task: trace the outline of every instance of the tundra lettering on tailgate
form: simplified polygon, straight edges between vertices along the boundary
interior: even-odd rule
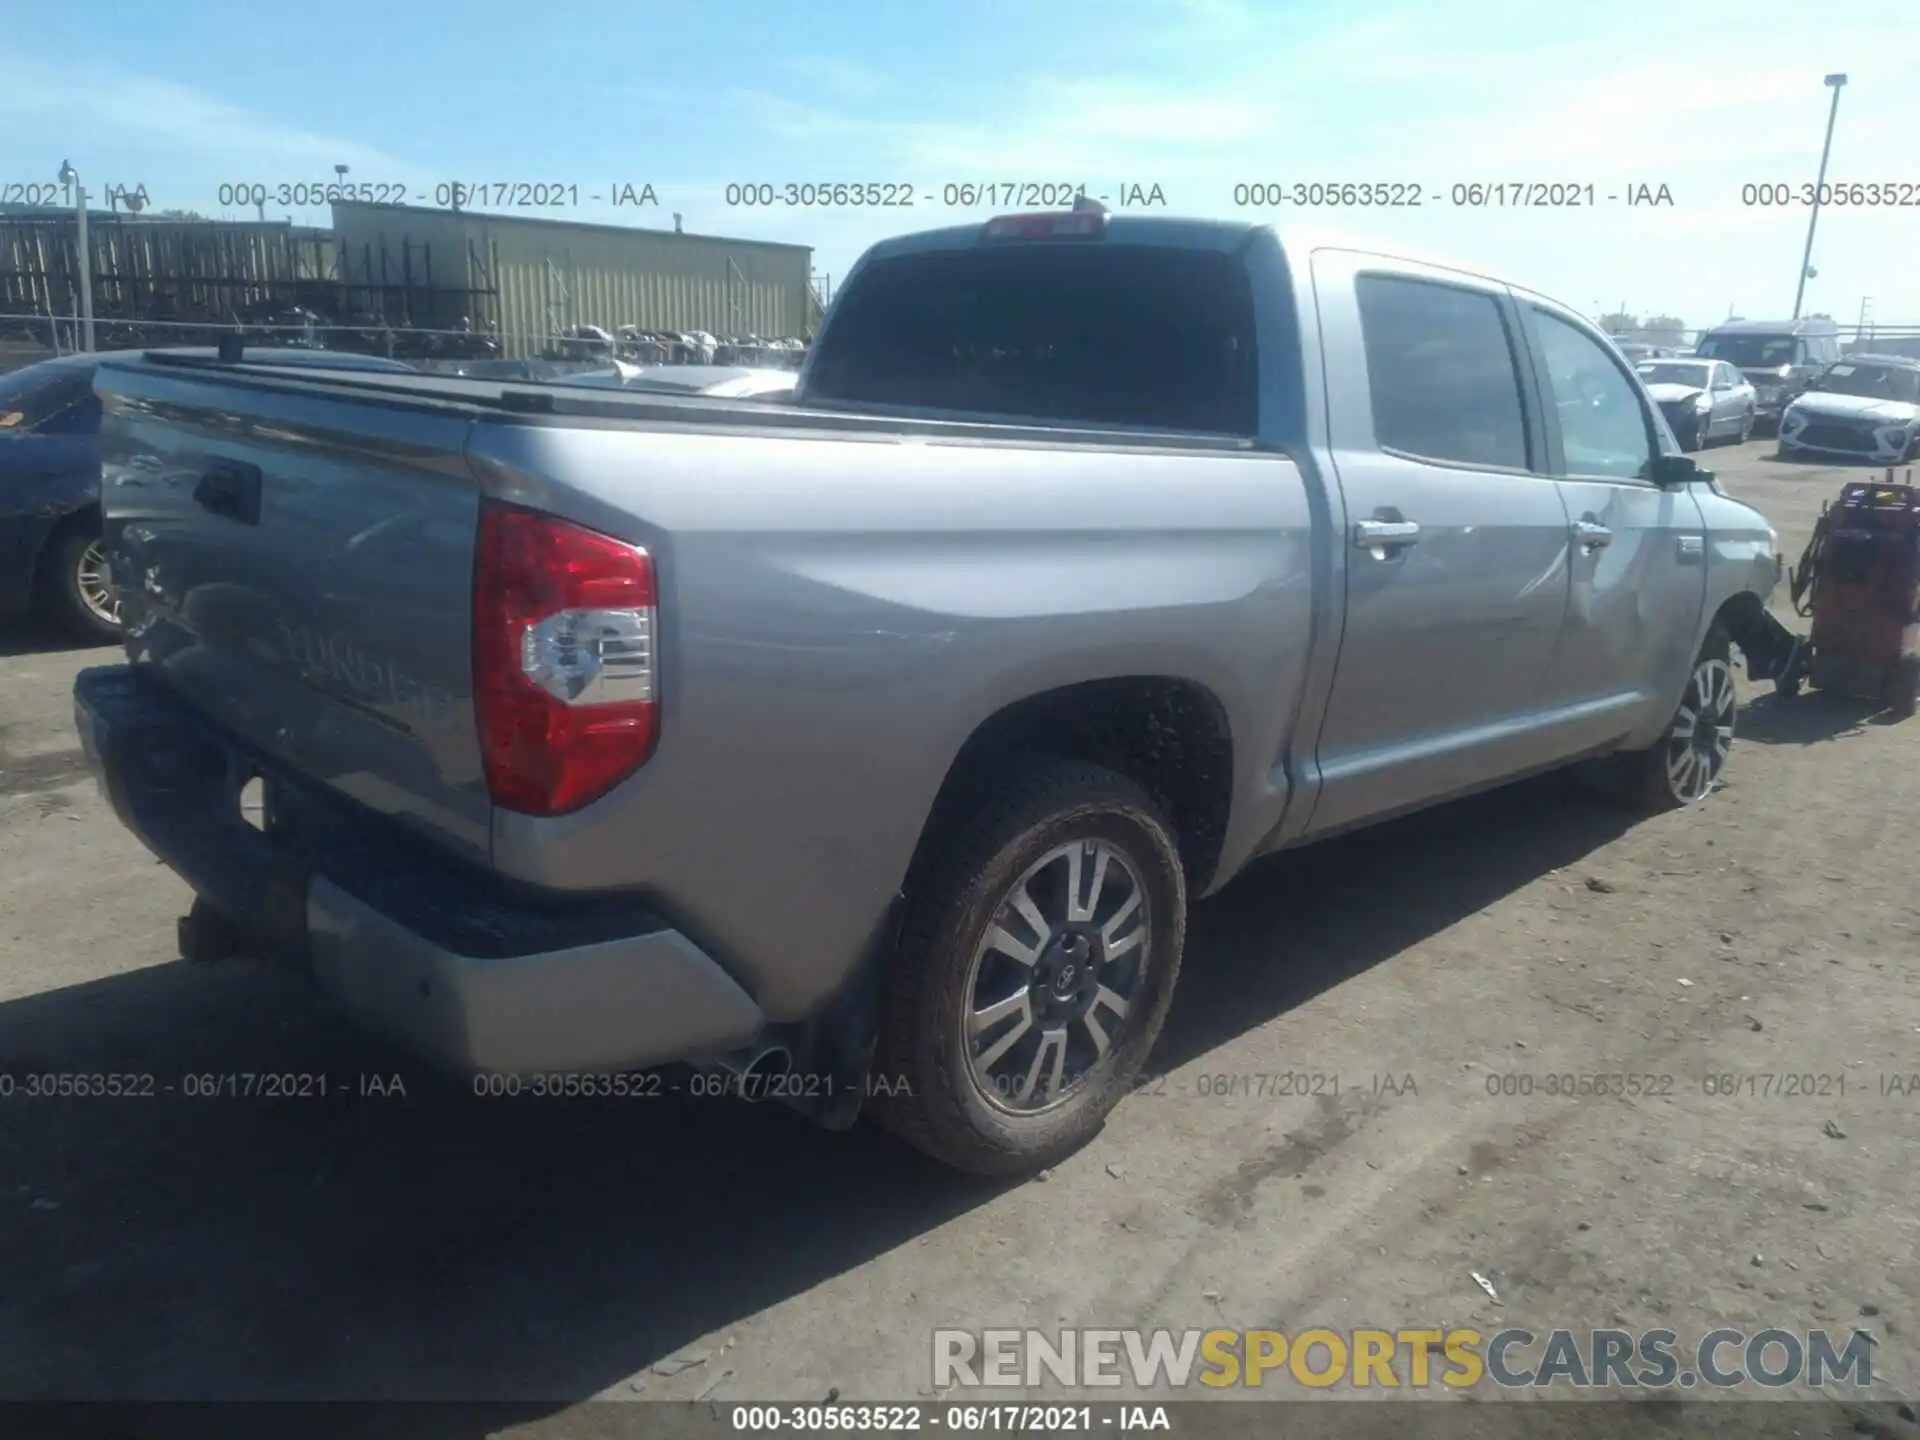
[[[456,712],[455,700],[442,686],[419,680],[390,661],[379,659],[343,638],[325,636],[281,618],[279,625],[287,659],[305,675],[324,682],[362,704],[377,709],[416,731],[442,728]]]

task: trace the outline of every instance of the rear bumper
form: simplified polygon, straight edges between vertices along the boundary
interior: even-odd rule
[[[499,878],[476,871],[322,790],[279,773],[132,666],[84,670],[74,683],[75,723],[93,774],[122,823],[208,903],[276,953],[298,957],[322,988],[362,1020],[452,1070],[513,1073],[603,1071],[703,1058],[752,1044],[764,1021],[754,1000],[693,942],[655,916],[623,900],[567,901],[511,892]],[[242,818],[239,792],[257,774],[269,788],[265,829]]]

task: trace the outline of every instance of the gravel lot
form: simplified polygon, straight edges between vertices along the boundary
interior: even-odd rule
[[[0,1396],[19,1398],[458,1398],[499,1404],[414,1419],[405,1434],[608,1434],[594,1398],[861,1400],[928,1395],[932,1326],[1607,1326],[1873,1329],[1876,1402],[1920,1394],[1920,1223],[1915,1222],[1920,1080],[1889,1094],[1887,1078],[1920,1075],[1915,896],[1897,818],[1919,795],[1912,728],[1881,724],[1868,706],[1750,695],[1730,785],[1699,811],[1637,824],[1560,779],[1528,784],[1263,865],[1198,911],[1180,993],[1154,1067],[1166,1079],[1124,1105],[1100,1141],[1043,1181],[1004,1188],[952,1177],[866,1133],[827,1135],[778,1110],[674,1099],[585,1102],[479,1100],[451,1090],[314,1007],[294,978],[251,964],[189,968],[173,948],[185,889],[116,825],[86,778],[69,717],[73,673],[112,658],[17,628],[0,635],[0,1055],[8,1072],[152,1072],[162,1090],[202,1071],[398,1076],[405,1095],[275,1101],[185,1098],[0,1101]],[[1569,1414],[1549,1432],[1852,1435],[1863,1413],[1903,1430],[1878,1403],[1675,1413],[1670,1405]],[[1844,472],[1783,465],[1760,443],[1711,454],[1727,485],[1768,512],[1793,558]],[[1547,1075],[1624,1073],[1674,1077],[1660,1098],[1548,1097]],[[1339,1097],[1220,1096],[1212,1076],[1337,1075]],[[1340,1433],[1405,1433],[1405,1415],[1341,1406]],[[1764,1076],[1843,1077],[1806,1096]],[[1532,1077],[1533,1095],[1492,1095],[1504,1076]],[[1707,1094],[1713,1075],[1742,1076],[1735,1095]]]

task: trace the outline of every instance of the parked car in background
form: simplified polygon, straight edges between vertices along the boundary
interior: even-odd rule
[[[1704,333],[1695,349],[1699,357],[1724,361],[1737,367],[1755,387],[1758,419],[1763,423],[1776,423],[1810,377],[1826,365],[1841,358],[1839,331],[1833,320],[1805,319],[1796,321],[1729,321]]]
[[[1675,447],[1627,362],[1567,307],[1474,270],[1273,226],[1110,215],[1098,207],[899,236],[866,252],[837,296],[789,409],[623,390],[365,375],[348,383],[150,358],[106,370],[105,510],[138,652],[75,681],[78,736],[118,816],[198,893],[182,953],[290,955],[359,1016],[463,1071],[575,1075],[693,1061],[837,1126],[868,1108],[899,1137],[958,1168],[997,1173],[1038,1169],[1086,1142],[1136,1082],[1175,994],[1190,900],[1217,890],[1255,858],[1584,757],[1612,769],[1636,804],[1672,811],[1713,793],[1735,738],[1733,663],[1778,579],[1773,530]],[[260,524],[237,524],[148,475],[217,473]],[[236,797],[260,775],[271,824],[248,825]]]
[[[140,350],[83,353],[49,359],[0,376],[0,614],[42,607],[80,637],[105,641],[119,636],[119,610],[100,537],[98,434],[102,411],[92,383],[101,362],[140,355]],[[301,347],[248,349],[248,361],[259,364],[414,373],[416,367],[387,358]],[[166,352],[212,358],[218,353],[213,347],[183,347]]]
[[[1815,454],[1894,464],[1920,458],[1920,360],[1898,356],[1860,354],[1829,365],[1808,381],[1804,391],[1789,405],[1780,425],[1778,454],[1785,459]]]
[[[1671,347],[1635,342],[1616,341],[1616,346],[1627,359],[1636,362],[1647,359],[1672,357],[1675,352]]]
[[[478,379],[534,381],[551,380],[566,372],[564,362],[517,358],[449,362],[427,367],[430,373],[438,373]]]
[[[1701,359],[1666,359],[1641,362],[1635,369],[1684,449],[1702,450],[1718,439],[1734,438],[1743,443],[1751,437],[1756,422],[1757,396],[1753,386],[1737,368],[1725,362]]]

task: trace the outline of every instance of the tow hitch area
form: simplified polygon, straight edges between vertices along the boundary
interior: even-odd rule
[[[1758,681],[1773,681],[1778,686],[1782,678],[1803,668],[1808,643],[1760,605],[1728,614],[1726,621],[1729,636],[1741,652],[1749,678]]]

